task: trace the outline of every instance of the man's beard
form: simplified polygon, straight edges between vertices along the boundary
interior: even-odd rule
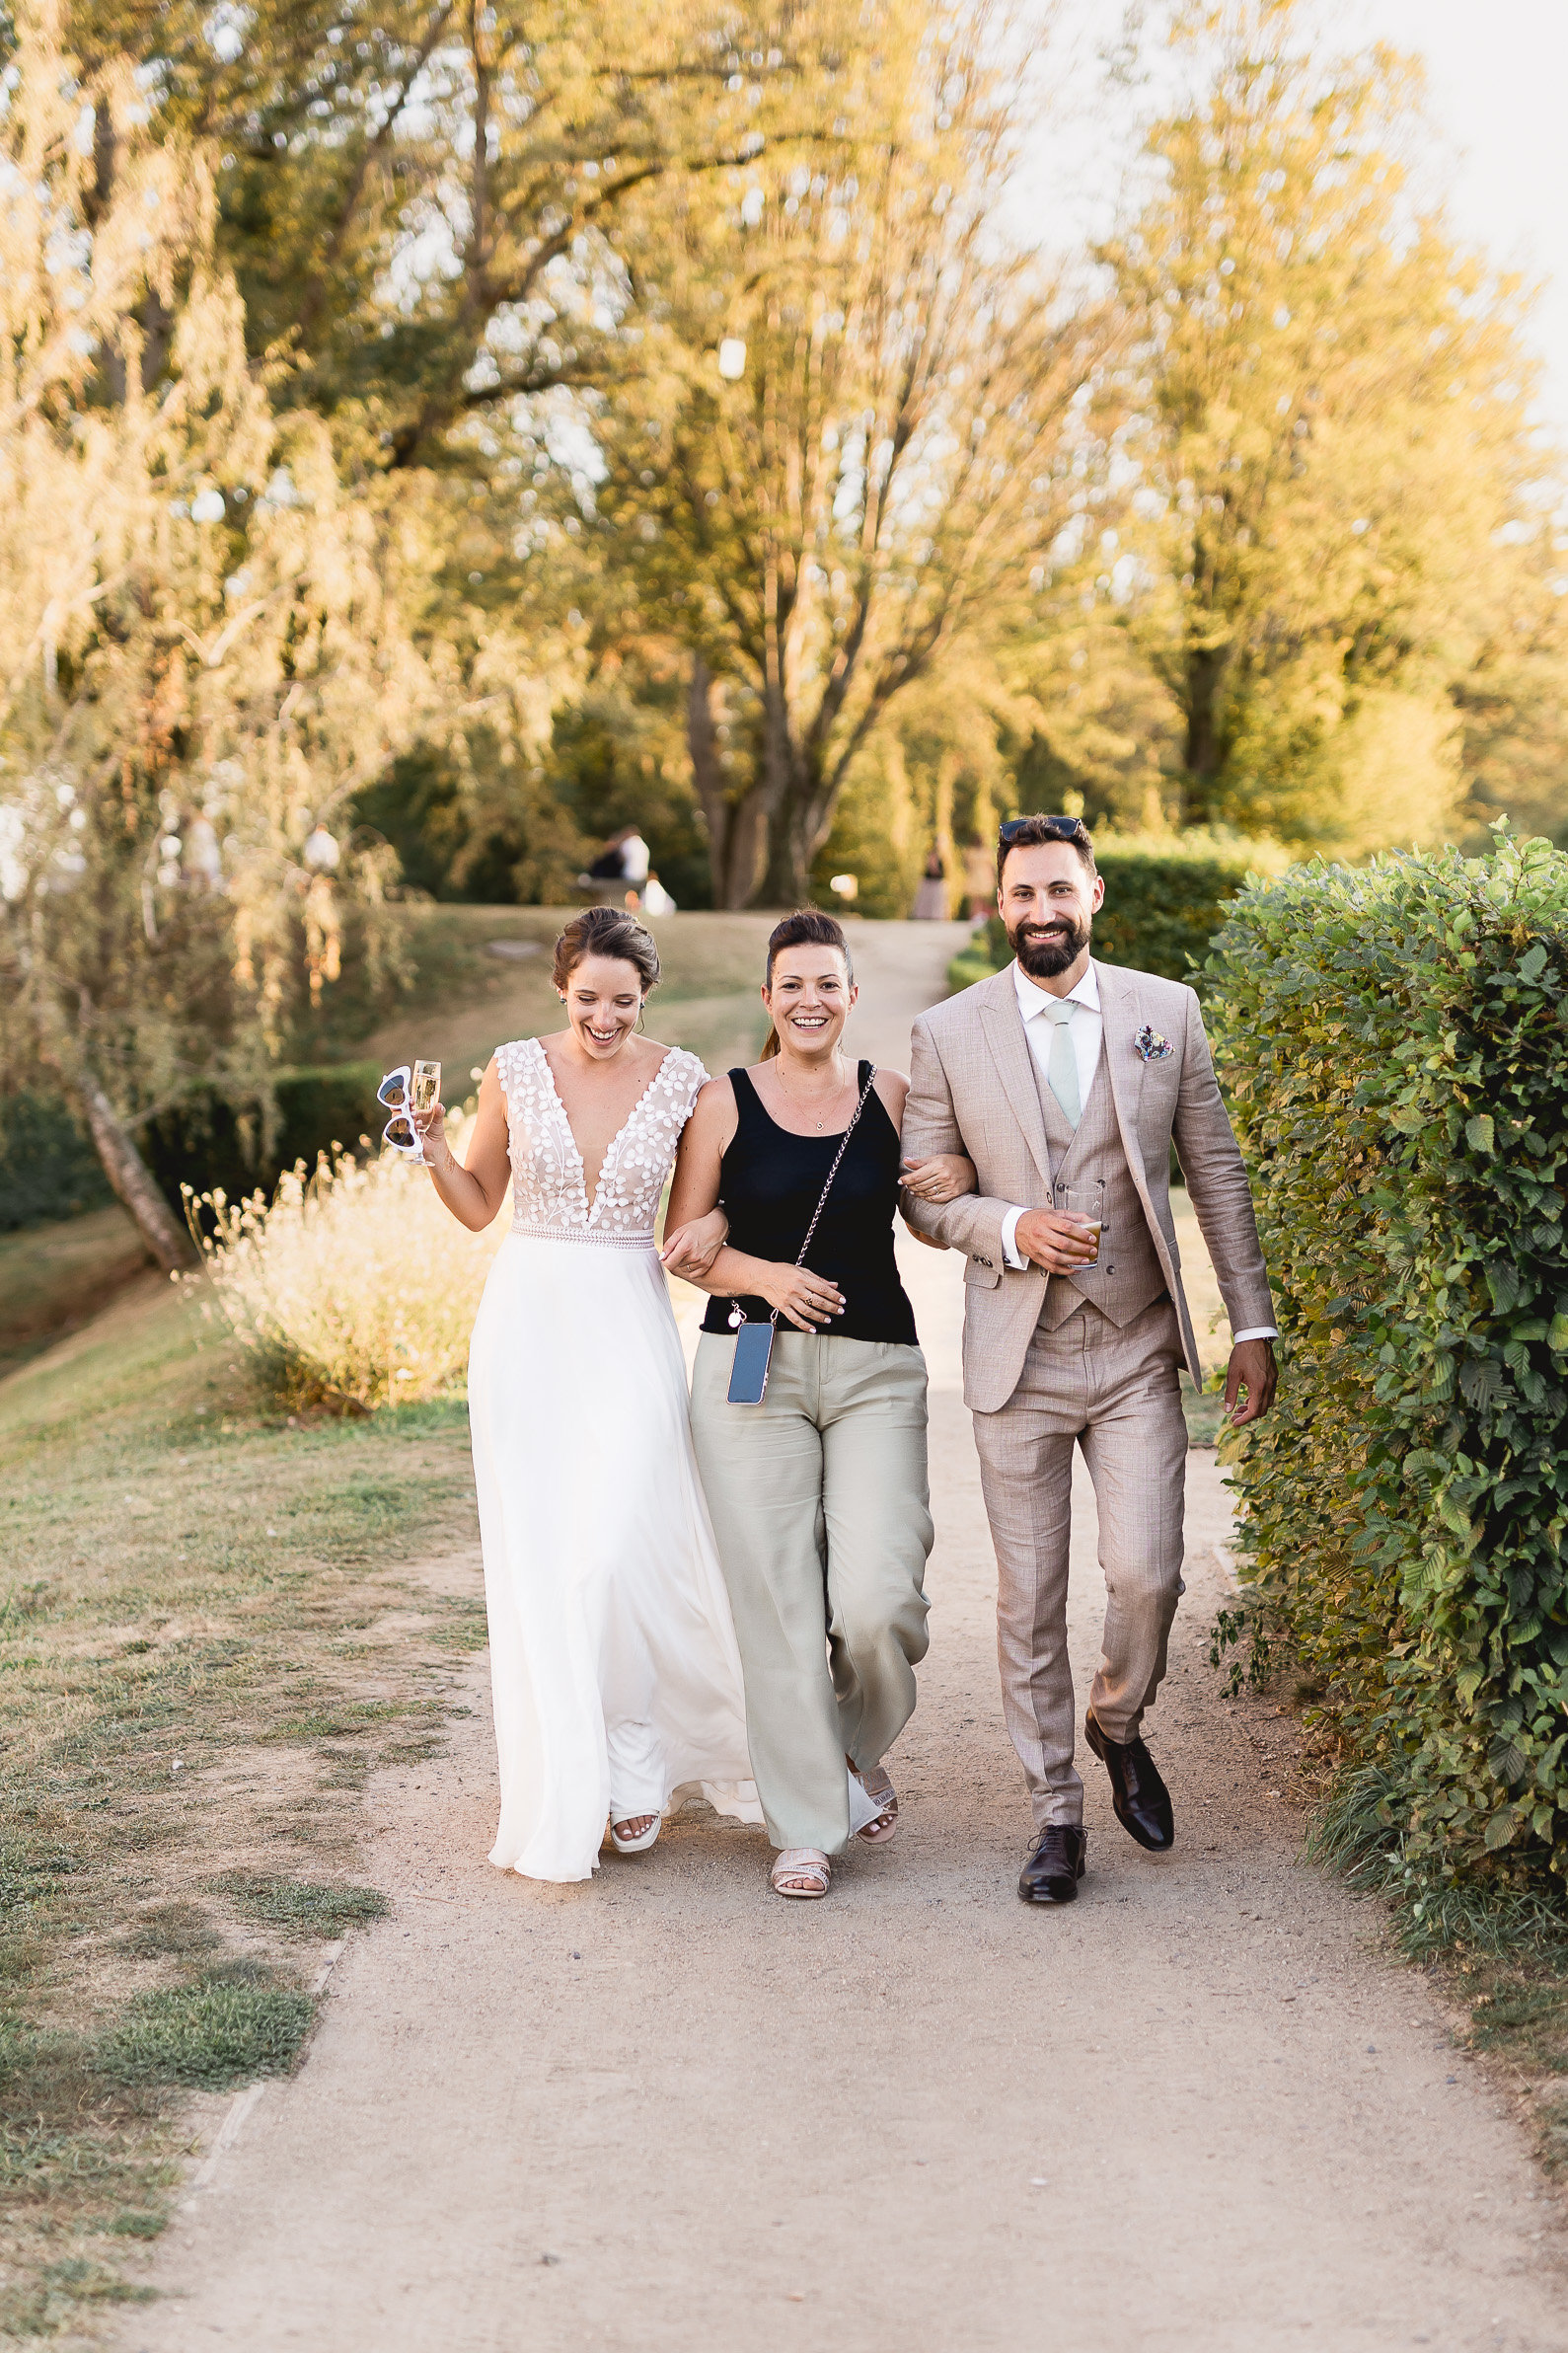
[[[1035,918],[1025,918],[1008,931],[1008,938],[1022,970],[1033,978],[1053,978],[1067,969],[1090,941],[1091,921],[1064,915],[1052,917],[1044,926]],[[1049,937],[1027,937],[1047,930]]]

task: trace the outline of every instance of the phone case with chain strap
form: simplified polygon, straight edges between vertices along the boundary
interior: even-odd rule
[[[730,1404],[758,1405],[765,1398],[776,1325],[772,1322],[748,1322],[738,1327],[727,1396]]]

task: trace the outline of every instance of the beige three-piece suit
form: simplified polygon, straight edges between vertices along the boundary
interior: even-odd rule
[[[1131,1741],[1164,1672],[1168,1633],[1180,1592],[1186,1433],[1177,1373],[1182,1361],[1202,1384],[1169,1202],[1169,1160],[1173,1140],[1234,1332],[1273,1326],[1273,1307],[1243,1168],[1217,1085],[1196,994],[1183,984],[1094,961],[1102,1028],[1098,1063],[1075,1128],[1030,1050],[1012,967],[936,1006],[916,1024],[902,1147],[909,1158],[963,1152],[976,1164],[978,1191],[940,1207],[907,1201],[915,1225],[967,1255],[963,1365],[999,1570],[999,1642],[1006,1720],[1029,1782],[1038,1826],[1082,1821],[1083,1788],[1074,1766],[1075,1705],[1066,1624],[1073,1445],[1081,1445],[1096,1490],[1107,1600],[1102,1655],[1089,1703],[1111,1741]],[[1003,1239],[1010,1208],[1085,1207],[1103,1220],[1098,1262],[1068,1276],[1008,1264]]]

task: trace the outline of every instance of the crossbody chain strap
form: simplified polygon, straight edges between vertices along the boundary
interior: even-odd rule
[[[829,1171],[807,1231],[794,1264],[797,1269],[802,1265],[826,1204],[829,1192],[874,1085],[875,1069],[873,1065]],[[769,1320],[776,1328],[781,1311],[775,1307]]]

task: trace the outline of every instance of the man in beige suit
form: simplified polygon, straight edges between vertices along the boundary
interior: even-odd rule
[[[902,1146],[910,1164],[942,1152],[969,1155],[979,1189],[943,1206],[910,1198],[911,1222],[931,1238],[967,1253],[963,1365],[999,1570],[999,1647],[1006,1717],[1032,1792],[1037,1834],[1018,1885],[1025,1901],[1071,1902],[1083,1871],[1083,1784],[1075,1768],[1075,1702],[1066,1627],[1073,1445],[1081,1445],[1096,1490],[1108,1609],[1084,1736],[1108,1769],[1116,1817],[1142,1846],[1159,1852],[1173,1843],[1171,1802],[1140,1732],[1162,1676],[1181,1578],[1186,1429],[1177,1367],[1202,1384],[1167,1190],[1173,1139],[1234,1334],[1225,1399],[1237,1425],[1267,1411],[1275,1390],[1273,1307],[1244,1172],[1216,1082],[1197,998],[1188,986],[1091,959],[1091,922],[1105,895],[1088,833],[1077,819],[1034,816],[1002,828],[997,898],[1016,962],[933,1009],[916,1023]]]

